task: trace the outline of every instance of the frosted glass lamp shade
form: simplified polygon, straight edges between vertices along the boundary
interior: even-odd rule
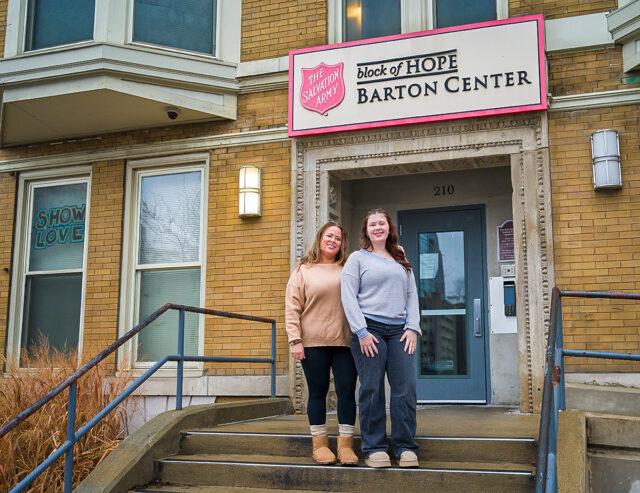
[[[240,168],[239,177],[239,217],[261,217],[261,169],[254,166],[244,166]]]
[[[591,136],[592,155],[593,167],[593,181],[595,190],[604,189],[618,189],[622,187],[622,179],[620,163],[619,138],[617,131],[608,129],[594,132]]]

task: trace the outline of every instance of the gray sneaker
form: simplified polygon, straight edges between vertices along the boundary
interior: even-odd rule
[[[405,450],[401,455],[398,461],[398,465],[403,468],[415,468],[419,467],[418,457],[413,451]]]
[[[391,464],[389,456],[386,452],[381,451],[379,452],[375,452],[371,454],[365,459],[365,463],[368,467],[375,468],[386,468],[391,467]]]

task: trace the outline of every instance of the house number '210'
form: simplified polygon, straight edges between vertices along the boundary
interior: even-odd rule
[[[438,196],[453,195],[455,191],[455,189],[454,185],[444,185],[440,186],[436,186],[433,188],[434,194],[434,196]]]

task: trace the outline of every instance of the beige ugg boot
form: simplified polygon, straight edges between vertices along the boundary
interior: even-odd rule
[[[357,455],[353,452],[353,436],[339,436],[337,440],[338,457],[338,461],[343,465],[353,466],[358,464],[358,459]]]
[[[312,436],[313,459],[316,463],[326,465],[335,463],[336,457],[332,451],[328,447],[329,445],[328,436],[324,435],[320,435],[316,436]]]

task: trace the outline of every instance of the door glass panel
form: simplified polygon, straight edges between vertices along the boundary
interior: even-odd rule
[[[178,173],[143,177],[141,185],[140,210],[140,227],[139,264],[151,264],[187,262],[195,262],[199,260],[200,238],[201,174],[198,170],[194,172]]]
[[[420,342],[420,374],[425,376],[434,375],[451,375],[462,376],[468,374],[468,355],[465,270],[464,243],[464,231],[449,231],[447,232],[431,232],[419,234],[419,296],[422,334]]]
[[[86,199],[87,183],[82,183],[45,187],[38,187],[33,189],[33,209],[29,267],[29,271],[59,270],[66,269],[82,269],[83,261],[86,208]]]
[[[166,303],[172,303],[193,306],[200,306],[200,267],[189,269],[178,269],[154,271],[144,271],[140,273],[140,286],[139,321],[143,320]],[[157,361],[167,355],[177,354],[178,320],[178,311],[171,310],[142,330],[138,337],[138,361]],[[199,315],[192,313],[185,313],[185,355],[197,355],[198,337],[198,327]]]
[[[344,31],[344,41],[350,41],[401,33],[401,9],[400,0],[344,0],[343,7]]]
[[[27,276],[25,284],[24,310],[22,336],[22,346],[28,349],[33,348],[42,338],[46,338],[50,347],[60,350],[75,350],[78,345],[80,318],[82,279],[82,272],[72,274],[62,274]]]

